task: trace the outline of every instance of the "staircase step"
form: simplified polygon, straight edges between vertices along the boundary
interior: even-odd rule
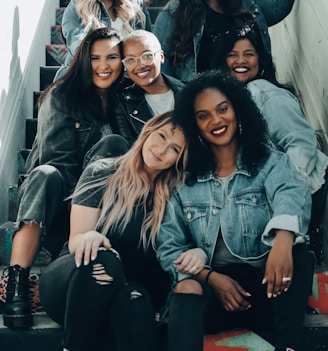
[[[66,7],[70,1],[71,0],[60,0],[60,7]]]
[[[34,326],[27,330],[12,330],[4,326],[2,318],[0,318],[0,328],[1,350],[2,351],[62,351],[62,329],[59,325],[52,321],[44,314],[34,315]]]
[[[56,9],[56,20],[55,22],[57,25],[61,25],[62,24],[62,20],[64,12],[66,8],[66,6],[62,6]]]
[[[37,132],[37,122],[38,122],[37,118],[28,118],[25,120],[26,128],[26,148],[27,148],[31,149]]]
[[[38,114],[38,100],[42,92],[40,91],[34,91],[33,94],[33,118],[37,118]]]
[[[52,26],[51,27],[51,44],[56,44],[65,45],[65,40],[62,34],[62,29],[61,25],[54,25]]]
[[[47,66],[51,66],[62,65],[64,62],[67,54],[67,50],[66,45],[61,44],[49,44],[47,45],[46,46],[46,64]]]
[[[61,341],[63,333],[62,327],[52,321],[45,313],[34,314],[34,326],[27,330],[11,330],[5,327],[0,317],[0,329],[1,351],[62,351]],[[210,335],[206,335],[204,339],[204,351],[227,351],[225,350],[237,351],[241,350],[246,351],[269,351],[273,350],[272,346],[266,343],[255,334],[247,331],[233,331]],[[310,315],[305,318],[303,338],[304,341],[302,351],[328,350],[328,315]],[[264,344],[267,348],[262,348]]]
[[[52,83],[56,73],[59,68],[58,64],[57,66],[41,66],[40,69],[40,91],[42,91],[44,90]]]

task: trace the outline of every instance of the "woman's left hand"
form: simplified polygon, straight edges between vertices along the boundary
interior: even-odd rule
[[[292,282],[293,274],[293,262],[292,249],[294,241],[294,234],[291,232],[283,230],[277,230],[276,233],[274,244],[271,249],[267,260],[265,274],[262,283],[267,285],[267,294],[268,298],[276,297],[282,293],[287,291],[290,286]]]
[[[182,254],[181,254],[179,258],[173,262],[176,266],[176,270],[179,272],[186,274],[190,274],[195,275],[202,271],[207,261],[207,257],[206,253],[201,249],[199,248],[195,248],[187,251]]]

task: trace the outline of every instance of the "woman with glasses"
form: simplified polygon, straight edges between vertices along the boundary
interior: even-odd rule
[[[68,50],[64,65],[58,71],[55,78],[55,81],[64,74],[71,62],[74,54],[77,48],[87,33],[94,29],[107,26],[115,29],[124,37],[129,33],[137,29],[145,29],[151,31],[151,20],[147,9],[142,0],[71,0],[64,12],[62,24],[62,29]]]
[[[131,144],[135,141],[145,123],[153,116],[173,109],[175,95],[181,89],[183,85],[179,80],[161,73],[161,66],[164,61],[164,54],[157,38],[153,33],[143,30],[138,30],[131,33],[124,39],[123,46],[123,63],[127,74],[130,79],[132,84],[128,86],[118,95],[115,107],[114,117],[111,123],[113,132],[122,136]]]

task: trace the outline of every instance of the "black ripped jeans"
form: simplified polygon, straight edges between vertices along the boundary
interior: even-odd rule
[[[145,351],[155,351],[157,342],[156,337],[155,313],[148,293],[144,287],[137,283],[127,283],[125,278],[120,259],[113,251],[99,251],[97,259],[88,265],[76,268],[73,254],[66,254],[59,257],[46,268],[40,278],[39,286],[41,302],[48,315],[55,321],[64,326],[63,346],[71,351],[82,351],[107,350],[126,351],[130,350]]]

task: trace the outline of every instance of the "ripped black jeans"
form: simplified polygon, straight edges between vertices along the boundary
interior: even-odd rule
[[[119,256],[113,251],[99,251],[97,259],[88,265],[76,268],[73,254],[66,254],[59,257],[44,270],[40,278],[39,286],[41,302],[48,315],[55,321],[64,326],[63,346],[70,351],[114,350],[121,351],[129,350],[152,351],[156,350],[156,329],[153,306],[147,291],[140,284],[126,282]]]

